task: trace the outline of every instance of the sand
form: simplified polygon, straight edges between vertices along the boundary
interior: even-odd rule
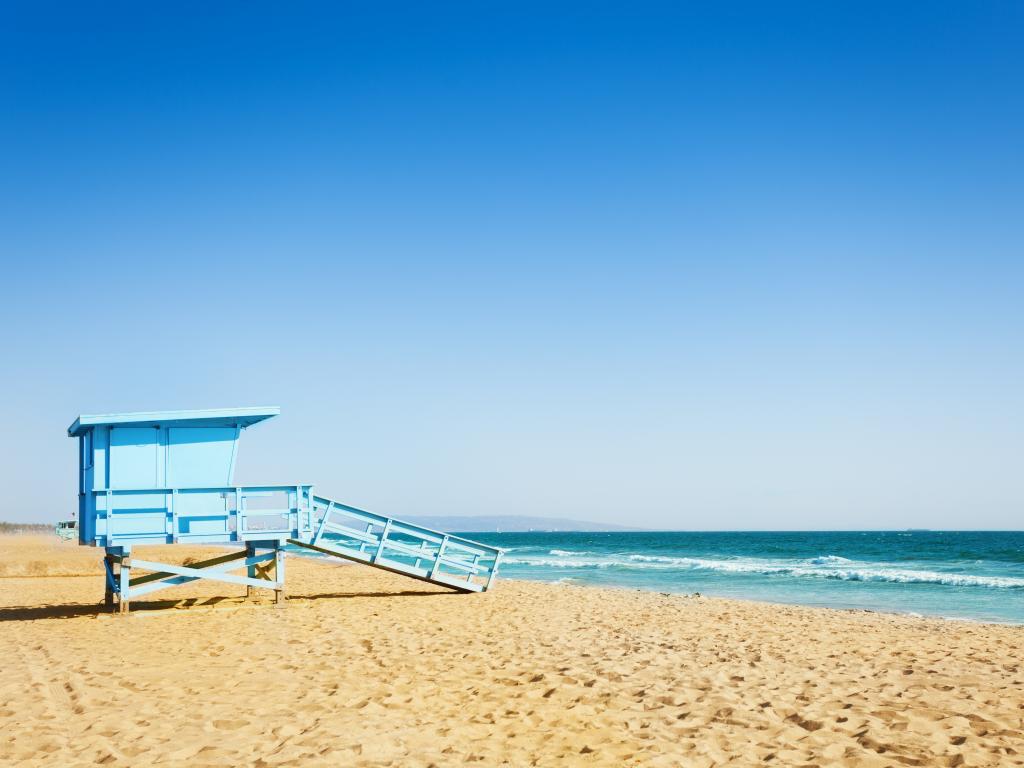
[[[139,601],[128,618],[102,612],[98,551],[36,537],[0,538],[0,650],[6,666],[0,680],[0,765],[399,766],[699,766],[726,765],[827,766],[1024,766],[1024,628],[507,580],[485,595],[460,595],[360,566],[338,567],[290,557],[288,607],[244,602],[244,588],[223,584],[181,586]],[[170,561],[210,555],[209,549],[138,548],[137,555]]]

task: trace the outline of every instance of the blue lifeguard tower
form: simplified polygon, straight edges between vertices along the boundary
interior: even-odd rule
[[[78,543],[105,548],[106,603],[127,614],[132,599],[165,588],[205,579],[247,586],[247,596],[256,588],[273,589],[280,604],[285,600],[285,553],[344,558],[464,592],[483,592],[493,584],[502,553],[500,549],[356,508],[314,494],[312,484],[237,486],[233,480],[241,431],[280,413],[276,406],[211,410],[152,412],[79,416],[67,431],[80,442]],[[243,547],[239,549],[186,567],[133,558],[133,545],[181,543]],[[245,575],[230,573],[245,567]]]

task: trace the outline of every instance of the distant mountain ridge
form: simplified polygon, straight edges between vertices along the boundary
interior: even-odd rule
[[[638,531],[646,529],[552,517],[497,515],[484,515],[480,516],[413,516],[406,519],[419,525],[438,530],[456,532],[518,532],[541,531],[574,531],[591,532],[614,531]]]

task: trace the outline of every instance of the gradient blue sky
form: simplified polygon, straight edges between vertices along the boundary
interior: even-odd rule
[[[0,256],[3,260],[1,520],[56,519],[76,509],[76,450],[64,431],[78,413],[277,404],[284,415],[247,433],[240,448],[238,481],[315,482],[322,492],[388,514],[536,514],[685,529],[1022,528],[1024,493],[1024,6],[1017,2],[819,3],[118,4],[25,2],[0,7]]]

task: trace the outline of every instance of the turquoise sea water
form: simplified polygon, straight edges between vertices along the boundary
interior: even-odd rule
[[[692,593],[806,605],[863,609],[1024,624],[1024,532],[954,532],[908,531],[904,532],[732,532],[721,533],[645,532],[586,533],[580,532],[479,533],[465,535],[507,550],[500,572],[503,577],[646,589],[665,592]]]

